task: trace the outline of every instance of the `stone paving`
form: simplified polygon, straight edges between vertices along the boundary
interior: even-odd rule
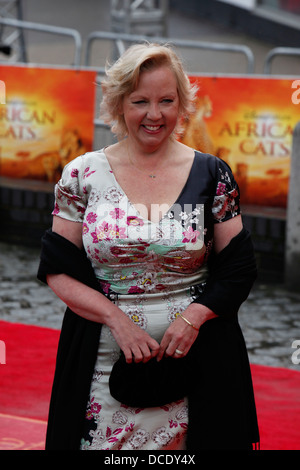
[[[255,364],[288,368],[300,371],[300,364],[294,364],[292,360],[293,352],[296,359],[300,359],[300,354],[296,355],[298,349],[292,348],[292,343],[296,340],[300,340],[300,294],[288,292],[283,285],[264,284],[260,282],[256,284],[249,297],[240,309],[240,323],[242,327],[248,348],[250,361]],[[0,319],[7,321],[60,329],[64,310],[64,305],[47,286],[45,286],[36,279],[36,274],[39,261],[39,249],[0,243]]]

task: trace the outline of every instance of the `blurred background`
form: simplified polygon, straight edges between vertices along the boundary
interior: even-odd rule
[[[66,144],[61,144],[61,128],[72,126],[72,152],[68,150],[69,160],[84,150],[100,148],[115,140],[97,115],[101,93],[99,85],[107,59],[113,61],[130,43],[147,38],[173,43],[181,54],[189,74],[199,78],[204,93],[211,94],[214,115],[210,108],[202,119],[209,132],[216,138],[218,121],[226,118],[230,125],[237,122],[237,106],[247,106],[240,111],[245,122],[246,112],[253,117],[265,110],[266,126],[274,124],[283,132],[274,136],[273,142],[262,140],[264,125],[247,123],[248,135],[262,138],[256,144],[256,153],[236,163],[234,151],[228,158],[240,178],[244,222],[252,233],[259,269],[259,279],[253,292],[242,308],[241,317],[252,361],[268,365],[277,365],[297,369],[300,365],[291,363],[292,341],[300,336],[300,301],[298,283],[300,273],[299,154],[295,129],[300,118],[297,89],[300,72],[300,0],[123,0],[0,0],[0,83],[5,84],[5,98],[0,105],[0,277],[1,281],[0,304],[0,319],[60,328],[63,307],[47,288],[39,284],[35,278],[39,257],[40,240],[44,230],[50,227],[54,185],[66,157]],[[276,142],[284,155],[272,155],[272,167],[266,171],[259,168],[270,163],[266,145],[274,151]],[[223,142],[218,141],[218,147],[235,145],[227,128],[227,142],[223,128]],[[244,178],[243,169],[249,170],[255,160],[255,177]],[[247,202],[246,193],[256,177],[257,181]],[[295,104],[291,99],[295,83]],[[277,189],[268,197],[269,187]]]
[[[252,49],[255,59],[255,73],[262,73],[266,56],[270,49],[279,46],[298,47],[300,37],[299,4],[298,0],[209,0],[169,0],[165,1],[151,0],[135,1],[113,0],[39,0],[0,0],[0,18],[22,19],[24,21],[65,28],[72,28],[80,32],[85,52],[88,35],[93,31],[122,32],[160,36],[177,39],[192,39],[196,41],[216,42],[246,45]],[[13,49],[24,40],[23,46],[19,50],[19,55],[13,55],[11,61],[25,57],[27,61],[35,63],[64,64],[71,63],[74,43],[70,38],[34,31],[22,31],[2,25],[0,39],[2,43],[12,43]],[[223,54],[213,54],[203,52],[192,64],[193,71],[224,73],[244,72],[243,63],[240,58],[235,60]],[[298,74],[299,62],[294,58],[280,57],[280,60],[274,60],[273,73]],[[93,64],[101,67],[106,61],[105,49],[98,46]],[[83,53],[81,63],[85,63]],[[17,38],[16,32],[22,33]]]

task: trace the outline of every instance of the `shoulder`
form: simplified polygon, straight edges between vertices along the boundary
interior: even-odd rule
[[[211,154],[203,153],[196,150],[195,153],[195,169],[198,169],[198,171],[205,171],[213,178],[219,179],[221,175],[227,174],[231,177],[233,177],[232,171],[230,165],[226,162],[220,158]]]
[[[221,167],[229,169],[231,172],[231,169],[228,163],[221,159],[221,158],[211,154],[205,153],[203,153],[197,150],[195,150],[195,159],[199,164],[206,165],[212,169],[217,169],[215,168]]]
[[[105,154],[102,148],[102,150],[88,152],[84,154],[80,155],[69,162],[64,166],[62,176],[63,180],[66,177],[75,177],[80,178],[85,176],[89,171],[93,171],[100,166],[105,164],[106,160]]]
[[[105,156],[104,149],[88,152],[78,156],[69,162],[68,162],[64,168],[68,168],[72,167],[81,168],[81,167],[86,165],[87,164],[97,164],[97,163],[105,161]]]

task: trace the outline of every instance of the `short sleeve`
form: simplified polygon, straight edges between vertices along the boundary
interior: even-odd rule
[[[82,222],[86,208],[87,200],[85,188],[82,185],[83,178],[82,177],[82,171],[83,161],[82,157],[77,157],[64,167],[61,178],[55,186],[55,206],[52,214],[71,221]]]
[[[226,221],[240,214],[240,193],[238,185],[229,166],[221,159],[217,159],[216,190],[213,202],[212,211],[215,223]]]

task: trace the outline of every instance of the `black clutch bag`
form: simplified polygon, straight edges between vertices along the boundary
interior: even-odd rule
[[[134,407],[158,407],[181,399],[187,395],[189,387],[188,379],[189,375],[189,359],[188,355],[183,358],[175,359],[171,357],[164,357],[158,362],[156,358],[153,358],[146,363],[126,363],[125,357],[122,352],[120,357],[113,366],[109,381],[110,392],[113,397],[120,402],[126,405]]]

